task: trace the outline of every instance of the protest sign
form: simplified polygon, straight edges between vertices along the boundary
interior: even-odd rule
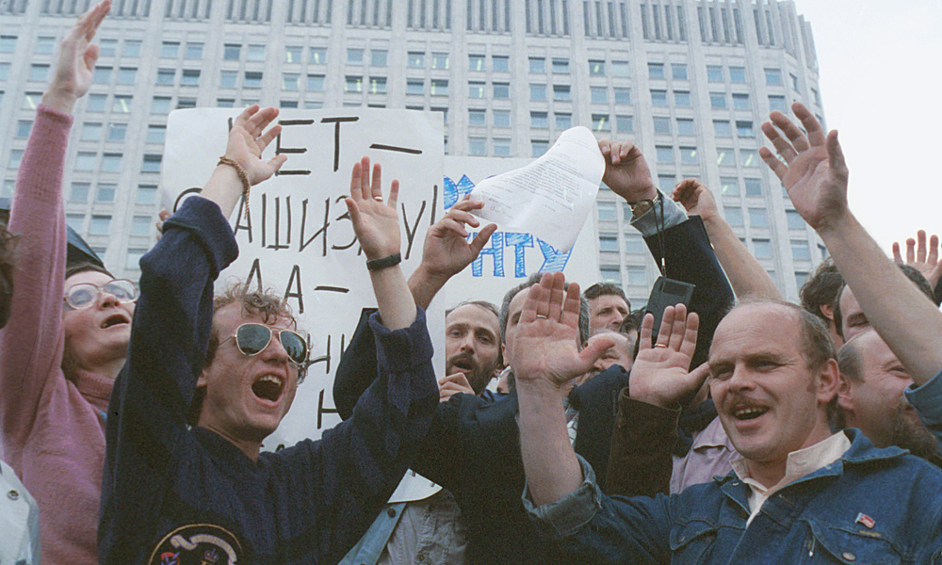
[[[309,338],[311,363],[306,380],[300,385],[293,406],[277,431],[265,441],[264,449],[273,450],[307,437],[319,437],[322,431],[338,423],[331,394],[334,370],[364,308],[376,304],[362,252],[358,246],[343,199],[349,192],[351,168],[364,154],[382,165],[385,195],[393,178],[401,181],[398,211],[402,228],[402,267],[407,276],[419,265],[425,233],[442,214],[443,144],[441,113],[344,107],[332,110],[283,110],[278,118],[284,130],[262,155],[265,160],[280,152],[289,158],[278,175],[252,188],[247,217],[241,204],[231,218],[240,251],[239,258],[221,274],[216,290],[238,279],[258,282],[286,296]],[[191,109],[176,111],[170,114],[161,183],[165,200],[174,210],[183,199],[203,186],[225,150],[229,125],[239,111],[231,109]],[[435,367],[443,366],[444,313],[433,305],[428,313],[429,330],[436,348]]]

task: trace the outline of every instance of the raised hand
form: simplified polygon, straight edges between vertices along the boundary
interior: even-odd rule
[[[699,323],[698,314],[688,313],[684,304],[665,308],[656,342],[652,346],[653,315],[649,313],[645,315],[641,326],[639,351],[629,376],[629,391],[632,398],[665,408],[674,408],[680,400],[694,393],[704,382],[708,374],[708,365],[704,364],[693,371],[688,370],[695,350]]]
[[[91,85],[94,67],[99,55],[99,47],[91,42],[101,22],[110,10],[112,0],[102,0],[78,19],[61,43],[56,66],[49,85],[43,96],[42,103],[56,110],[65,113],[71,113],[76,101],[87,93]]]
[[[653,181],[651,172],[641,151],[636,145],[629,141],[621,142],[604,139],[599,141],[599,148],[606,160],[606,166],[602,181],[617,194],[622,197],[630,204],[634,204],[643,200],[652,199],[657,195],[657,189]]]
[[[580,305],[580,289],[574,282],[564,291],[565,278],[562,272],[544,274],[539,284],[530,287],[518,322],[513,329],[513,340],[508,340],[506,355],[514,373],[518,386],[527,384],[546,385],[560,390],[572,380],[592,370],[594,362],[615,342],[604,334],[595,335],[583,350],[579,351],[577,346]]]
[[[468,233],[465,226],[476,227],[480,226],[480,221],[468,212],[483,208],[484,202],[474,202],[466,198],[452,206],[442,219],[432,225],[426,236],[420,268],[425,269],[430,277],[447,279],[461,271],[474,261],[498,226],[492,224],[486,226],[469,242],[467,241]]]
[[[282,129],[280,125],[276,125],[264,131],[275,119],[279,112],[277,108],[272,107],[261,109],[255,104],[245,109],[234,121],[229,136],[225,156],[237,162],[245,172],[251,185],[253,186],[269,178],[283,165],[287,158],[284,154],[275,156],[266,162],[261,159],[262,153],[271,141],[279,135]]]
[[[800,120],[807,134],[780,112],[776,111],[770,115],[771,122],[762,123],[762,131],[773,144],[786,163],[780,160],[766,147],[760,147],[759,152],[761,157],[783,183],[796,209],[810,226],[819,231],[827,231],[848,212],[847,197],[848,171],[835,129],[825,135],[818,121],[806,107],[796,101],[792,107],[796,117]],[[785,135],[787,140],[779,134],[779,130]]]
[[[388,201],[384,204],[381,183],[381,168],[379,164],[373,165],[372,184],[370,180],[370,159],[365,156],[352,169],[350,196],[345,201],[358,240],[368,260],[381,259],[400,252],[400,231],[396,206],[398,198],[399,184],[398,180],[392,180]]]
[[[910,238],[906,240],[906,258],[904,262],[901,253],[901,248],[899,242],[894,242],[892,248],[894,259],[897,263],[904,263],[919,270],[927,279],[934,290],[942,276],[942,264],[939,260],[939,236],[933,235],[929,238],[927,247],[927,233],[923,230],[918,230],[916,239]]]
[[[457,373],[439,379],[440,402],[445,402],[450,399],[453,395],[460,393],[475,395],[473,388],[471,387],[463,373]]]
[[[684,206],[688,214],[699,215],[704,222],[714,219],[718,216],[718,212],[716,202],[714,196],[708,187],[697,179],[691,178],[687,178],[678,183],[674,189],[672,195],[672,199]]]

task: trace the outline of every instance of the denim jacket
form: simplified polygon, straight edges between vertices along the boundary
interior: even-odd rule
[[[856,564],[942,563],[942,471],[896,447],[878,449],[856,429],[845,430],[853,445],[840,459],[786,486],[771,495],[747,529],[749,487],[732,473],[706,484],[694,485],[678,495],[628,498],[604,496],[597,487],[591,467],[581,461],[585,480],[577,490],[557,502],[536,508],[524,493],[524,505],[542,534],[561,541],[565,549],[592,563],[753,564]]]

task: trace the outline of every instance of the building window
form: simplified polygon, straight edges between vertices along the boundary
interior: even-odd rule
[[[607,87],[590,87],[590,98],[592,103],[599,104],[605,104],[608,102],[607,97]]]
[[[165,114],[169,113],[171,104],[171,97],[156,97],[156,96],[152,99],[151,114]]]
[[[564,130],[568,129],[572,127],[572,115],[569,113],[555,113],[554,117],[555,125],[556,130]]]
[[[745,84],[746,82],[745,71],[744,67],[737,67],[731,66],[729,68],[730,78],[730,82],[736,84]]]
[[[486,155],[486,138],[480,137],[469,137],[469,155],[476,156],[482,156]]]
[[[386,67],[388,63],[388,51],[384,49],[372,49],[370,53],[371,57],[370,65],[374,67]]]
[[[265,60],[265,45],[259,45],[255,44],[248,46],[246,60],[252,62],[260,62]]]
[[[93,73],[93,82],[97,84],[106,84],[110,82],[111,77],[112,67],[100,66],[95,66]]]
[[[14,52],[17,38],[16,36],[4,35],[0,35],[0,53],[10,53]]]
[[[176,71],[173,69],[160,68],[157,72],[156,84],[162,86],[174,84]],[[230,73],[234,75],[235,71],[222,71],[223,77],[225,78],[226,73]],[[234,88],[234,78],[232,85]],[[220,86],[226,86],[225,84]]]
[[[631,92],[629,88],[623,87],[614,87],[613,91],[614,93],[614,103],[617,105],[627,105],[631,104]]]
[[[774,86],[778,86],[782,85],[782,74],[780,69],[770,68],[764,69],[766,82],[766,85]]]
[[[698,153],[696,147],[688,147],[682,146],[678,149],[680,149],[681,159],[681,163],[687,165],[698,165]]]
[[[668,175],[658,175],[658,186],[660,190],[666,194],[671,194],[676,183],[675,177]]]
[[[486,126],[486,111],[482,109],[469,109],[469,121],[468,119],[469,126],[476,127]]]
[[[136,194],[136,203],[143,205],[151,205],[156,203],[157,199],[157,185],[139,185]]]
[[[676,122],[678,135],[689,136],[695,135],[696,133],[693,119],[682,118],[678,118]]]
[[[240,59],[241,49],[242,46],[239,44],[224,44],[223,60],[230,60],[237,61]]]
[[[117,188],[115,184],[104,184],[98,184],[96,194],[96,202],[109,203],[114,202]]]
[[[749,95],[746,93],[735,93],[732,95],[733,101],[733,105],[734,109],[739,110],[750,110]]]
[[[724,216],[728,224],[733,227],[743,227],[743,213],[741,208],[736,207],[724,208]]]
[[[492,110],[492,116],[493,126],[498,127],[505,128],[510,127],[510,110]]]
[[[723,196],[740,196],[740,191],[739,186],[737,178],[729,177],[721,177],[721,189],[720,191]]]
[[[599,240],[599,250],[602,252],[619,252],[618,239],[614,234],[607,234],[605,235],[600,235]]]
[[[424,94],[424,81],[420,79],[407,79],[407,88],[406,93],[413,95],[420,95]]]
[[[115,153],[105,153],[103,156],[100,170],[103,172],[120,172],[122,155]]]
[[[665,90],[651,90],[651,98],[653,106],[658,107],[664,107],[668,106],[667,93]]]
[[[633,117],[625,115],[616,115],[616,126],[618,133],[622,134],[625,133],[633,133]]]
[[[548,150],[549,146],[549,142],[545,140],[531,140],[531,156],[535,158],[543,155]]]
[[[127,129],[127,124],[120,122],[111,122],[108,127],[108,141],[113,142],[122,142],[125,140]]]
[[[261,88],[262,84],[263,73],[259,71],[246,71],[244,77],[243,87],[255,89],[256,88]]]
[[[387,81],[386,77],[370,77],[369,90],[370,94],[385,94],[387,91]]]
[[[178,57],[180,44],[179,42],[164,41],[162,44],[161,53],[161,58],[170,58],[174,59]]]
[[[724,82],[722,66],[707,66],[707,73],[708,81],[712,83],[720,83]]]
[[[90,171],[94,170],[96,158],[96,154],[92,152],[79,152],[76,156],[74,170],[79,171]],[[9,167],[13,169],[17,167]]]
[[[629,61],[612,61],[611,67],[612,69],[612,77],[628,77],[630,73]]]
[[[150,124],[147,131],[146,141],[149,143],[164,143],[165,139],[166,129],[166,125]]]
[[[732,148],[717,148],[717,164],[720,166],[735,166],[735,156],[734,152]]]
[[[111,215],[92,215],[89,230],[89,235],[108,235],[110,231]]]
[[[810,261],[811,259],[809,246],[807,241],[801,240],[790,240],[792,256],[795,261]]]
[[[424,68],[425,66],[424,62],[425,52],[408,52],[407,64],[409,68]]]
[[[200,74],[200,70],[194,69],[185,69],[182,71],[181,86],[198,86]]]
[[[346,63],[352,65],[362,65],[364,60],[364,49],[360,48],[347,48],[346,53],[347,54]]]
[[[80,140],[85,141],[98,141],[101,139],[102,127],[102,123],[86,123],[83,124]],[[17,133],[17,137],[28,137],[32,122],[21,120],[18,124]],[[26,125],[24,130],[24,121]]]
[[[637,286],[647,286],[646,272],[644,267],[638,266],[630,266],[626,269],[628,277],[628,285]]]
[[[674,94],[675,101],[675,105],[679,107],[691,107],[691,97],[689,91],[675,91]]]
[[[554,101],[571,101],[570,89],[570,85],[554,85],[553,88],[554,97]]]
[[[763,196],[762,185],[761,181],[759,179],[751,178],[744,179],[745,191],[745,195],[748,197],[759,197]]]
[[[757,228],[769,228],[768,214],[766,208],[748,208],[750,226]]]
[[[289,91],[298,91],[300,87],[300,75],[296,73],[284,73],[282,76],[282,89]]]
[[[34,52],[37,54],[52,54],[55,46],[55,37],[42,36],[37,38]],[[100,53],[101,56],[108,56],[103,53]],[[113,56],[113,51],[110,55]]]
[[[533,74],[543,74],[546,72],[545,63],[545,58],[539,57],[529,57],[529,72]]]
[[[726,102],[726,98],[725,93],[711,92],[710,97],[711,109],[724,109],[727,107]]]
[[[81,233],[83,229],[84,219],[84,214],[66,214],[66,220],[67,226],[72,228],[74,230]]]
[[[605,64],[604,60],[589,60],[589,76],[605,76]]]
[[[617,266],[611,265],[602,265],[600,269],[601,278],[603,282],[610,283],[621,286],[621,281],[620,268]]]
[[[552,58],[552,69],[554,74],[569,74],[569,60],[561,58]]]
[[[449,69],[449,57],[448,53],[432,53],[431,67],[432,69],[445,70]]]
[[[71,186],[69,200],[75,202],[87,202],[90,189],[90,184],[86,182],[73,182]]]
[[[138,40],[125,40],[124,43],[123,56],[131,58],[135,58],[140,56],[142,48],[142,41]]]
[[[530,112],[531,122],[530,128],[545,129],[549,127],[548,120],[548,116],[547,112]]]
[[[485,71],[485,56],[478,54],[470,54],[469,57],[469,71]]]
[[[216,98],[216,106],[223,108],[233,108],[235,104],[235,99],[231,98]]]
[[[357,93],[362,92],[363,77],[359,76],[351,76],[349,75],[345,77],[345,87],[344,91],[348,93]]]
[[[623,242],[624,240],[625,250],[627,254],[647,254],[647,248],[642,236],[634,234],[624,235]],[[626,214],[630,217],[626,218],[630,220],[631,213],[630,208],[625,207]]]
[[[49,65],[45,64],[31,64],[28,79],[29,81],[46,82],[48,75]],[[96,67],[95,73],[98,74],[98,68]]]
[[[162,156],[153,154],[145,154],[143,158],[143,162],[141,172],[159,172]]]
[[[546,101],[546,84],[530,84],[530,100],[535,101]]]
[[[758,153],[754,150],[740,149],[740,159],[743,167],[747,167],[758,166]]]
[[[788,229],[795,230],[805,230],[806,223],[798,212],[793,210],[786,210],[786,220]]]
[[[755,133],[752,121],[736,121],[737,134],[739,137],[750,138],[755,137]]]
[[[669,164],[674,163],[674,157],[673,148],[669,146],[656,146],[656,154],[658,163]]]
[[[493,138],[493,152],[494,156],[498,156],[503,157],[510,156],[510,148],[511,140],[507,138]]]
[[[131,105],[132,97],[129,95],[115,95],[113,99],[112,110],[113,113],[130,113],[131,109]]]
[[[186,45],[184,56],[187,59],[195,60],[202,59],[203,53],[203,43],[193,42],[188,42]]]
[[[442,79],[432,79],[430,86],[430,94],[433,96],[448,96],[448,80]]]
[[[785,113],[787,109],[785,97],[780,95],[771,95],[768,97],[769,101],[770,111],[779,111]]]
[[[767,239],[753,239],[752,242],[753,243],[754,255],[757,259],[764,260],[768,260],[772,259],[772,254],[771,241]]]
[[[317,65],[322,65],[326,64],[326,48],[320,47],[309,47],[309,63]]]
[[[598,216],[599,221],[609,221],[613,222],[617,220],[616,205],[614,202],[597,202]],[[616,249],[617,251],[617,244]]]
[[[592,118],[593,130],[599,132],[607,132],[611,130],[610,118],[608,114],[592,114]]]
[[[654,80],[661,80],[665,79],[664,64],[662,63],[648,63],[649,79]]]
[[[285,63],[300,63],[302,58],[302,46],[285,46]]]
[[[150,235],[150,228],[152,224],[151,220],[149,216],[134,216],[133,219],[131,233],[132,236],[145,237]]]
[[[792,87],[793,90],[797,92],[799,91],[799,87],[798,78],[795,74],[790,73],[789,75]]]
[[[664,117],[653,117],[654,129],[655,134],[671,135],[671,122],[670,118]]]
[[[486,83],[482,82],[473,81],[468,83],[469,85],[469,98],[476,99],[481,99],[485,98]]]
[[[686,64],[673,63],[671,66],[672,76],[673,80],[688,80],[687,68]]]
[[[509,99],[510,86],[509,83],[498,82],[494,82],[492,86],[493,90],[493,99]]]

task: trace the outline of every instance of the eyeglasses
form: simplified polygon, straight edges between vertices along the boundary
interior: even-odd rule
[[[139,289],[135,283],[126,279],[115,279],[100,287],[90,283],[82,283],[74,285],[68,290],[64,300],[69,307],[74,310],[84,309],[92,306],[98,299],[102,292],[110,294],[120,301],[126,301],[135,302],[139,296]]]
[[[295,331],[273,329],[268,326],[257,323],[245,323],[238,327],[235,334],[224,340],[235,339],[237,347],[241,353],[247,356],[255,356],[265,350],[271,342],[272,335],[276,333],[290,360],[295,364],[303,367],[307,357],[308,348],[305,339]]]

